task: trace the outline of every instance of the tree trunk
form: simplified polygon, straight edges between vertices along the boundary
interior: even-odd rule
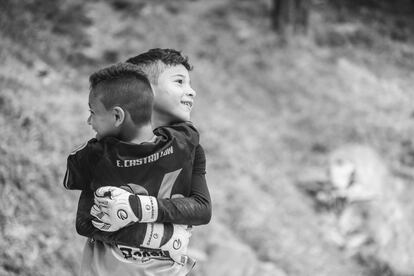
[[[272,26],[276,32],[284,36],[293,34],[298,33],[306,33],[308,25],[309,9],[309,0],[273,0],[273,7],[271,13]]]

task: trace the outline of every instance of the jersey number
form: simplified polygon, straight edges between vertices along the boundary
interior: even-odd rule
[[[157,198],[171,198],[171,194],[173,186],[176,180],[182,169],[178,169],[178,170],[171,172],[168,173],[164,175],[158,194]]]

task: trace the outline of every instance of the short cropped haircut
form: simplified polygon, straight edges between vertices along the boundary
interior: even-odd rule
[[[144,125],[150,123],[151,119],[154,95],[153,94],[150,83],[144,73],[135,65],[128,63],[121,63],[102,69],[92,74],[89,79],[90,85],[90,94],[99,98],[107,110],[115,106],[119,106],[130,114],[131,118],[136,125]]]
[[[193,66],[189,63],[187,55],[186,57],[179,51],[172,49],[166,49],[154,48],[146,52],[130,58],[125,62],[131,63],[137,66],[145,73],[152,84],[157,84],[159,75],[169,66],[176,66],[181,64],[189,71],[193,70]]]

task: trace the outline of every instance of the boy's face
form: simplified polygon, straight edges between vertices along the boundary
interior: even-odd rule
[[[190,121],[190,115],[196,93],[191,87],[190,82],[189,72],[182,64],[174,66],[169,66],[159,75],[157,84],[152,84],[154,92],[154,111],[169,121]]]
[[[99,140],[105,136],[116,135],[117,129],[115,126],[115,116],[111,110],[107,110],[99,98],[99,97],[95,96],[90,93],[89,96],[89,102],[90,114],[87,120],[87,122],[92,128],[96,133],[96,138]]]

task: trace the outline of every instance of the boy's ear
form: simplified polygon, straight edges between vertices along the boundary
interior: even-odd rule
[[[125,115],[126,115],[124,110],[120,107],[118,106],[114,106],[116,107],[113,107],[112,111],[115,118],[115,127],[119,127],[124,121],[125,119]]]

